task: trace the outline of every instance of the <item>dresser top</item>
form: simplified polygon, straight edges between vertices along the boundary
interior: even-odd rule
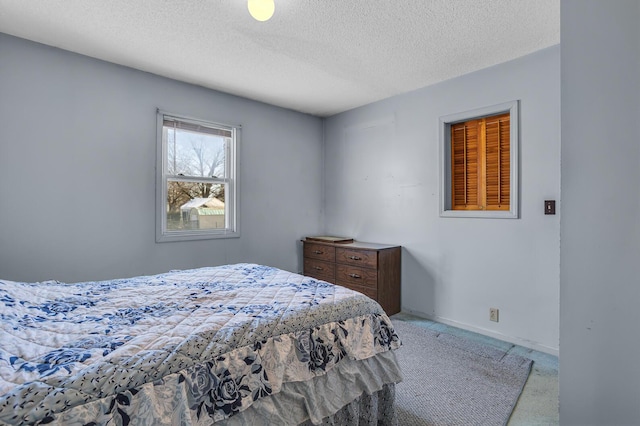
[[[395,245],[383,244],[366,242],[356,241],[349,243],[338,243],[326,242],[314,240],[309,240],[305,239],[301,240],[306,243],[324,245],[337,247],[350,248],[381,250],[394,248],[398,248],[401,246]]]

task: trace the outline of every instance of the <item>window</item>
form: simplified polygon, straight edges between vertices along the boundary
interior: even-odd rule
[[[441,216],[453,217],[518,218],[518,201],[517,193],[518,102],[511,102],[464,113],[442,117],[440,126],[442,183],[441,188]]]
[[[159,242],[234,237],[239,236],[237,222],[237,141],[239,134],[239,126],[230,126],[170,115],[158,110],[157,234],[155,239]]]

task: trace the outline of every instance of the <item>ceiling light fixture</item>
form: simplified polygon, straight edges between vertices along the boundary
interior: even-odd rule
[[[262,21],[261,22],[269,20],[273,16],[275,9],[275,5],[274,0],[248,0],[248,9],[252,17],[258,21]]]

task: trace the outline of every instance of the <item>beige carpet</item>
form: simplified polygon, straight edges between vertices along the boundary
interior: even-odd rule
[[[531,360],[488,346],[459,337],[419,327],[394,318],[393,323],[404,345],[396,352],[403,371],[404,381],[396,385],[396,407],[400,426],[506,425],[529,374],[532,364]]]

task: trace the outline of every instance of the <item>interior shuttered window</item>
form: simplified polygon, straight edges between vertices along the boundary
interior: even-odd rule
[[[510,190],[511,186],[510,177],[511,173],[510,162],[511,155],[510,150],[510,113],[497,115],[451,124],[451,206],[453,210],[510,210]]]

